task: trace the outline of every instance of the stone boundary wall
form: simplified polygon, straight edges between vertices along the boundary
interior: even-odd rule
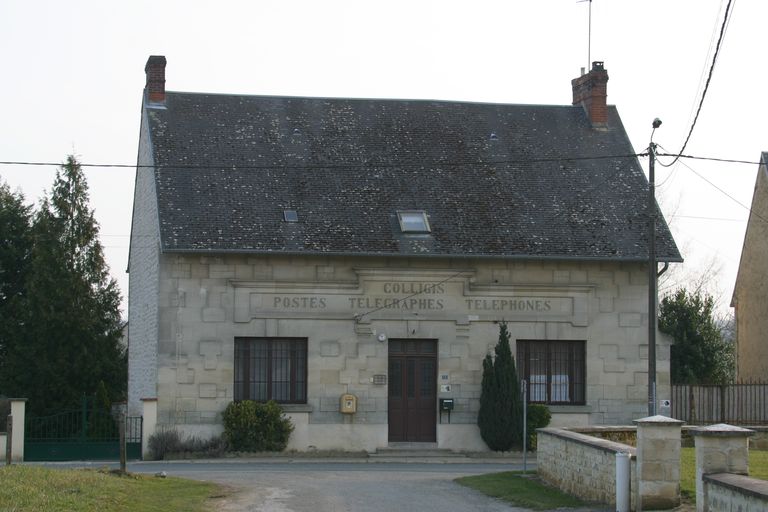
[[[768,426],[739,425],[740,426],[754,431],[755,433],[749,440],[749,448],[752,450],[757,450],[768,451]],[[682,427],[683,439],[683,447],[693,447],[694,443],[689,431],[700,427],[696,425],[686,425]]]
[[[755,512],[768,510],[768,481],[751,478],[747,476],[725,473],[703,475],[704,484],[707,488],[707,503],[704,509],[710,512],[730,512],[735,510],[747,512]]]
[[[621,452],[630,454],[631,476],[629,481],[636,482],[636,449],[631,446],[569,430],[556,428],[537,429],[537,466],[539,476],[549,483],[568,493],[588,501],[604,503],[616,507],[616,454]],[[632,510],[635,508],[636,494],[633,489],[630,493]],[[584,431],[589,429],[578,429]]]

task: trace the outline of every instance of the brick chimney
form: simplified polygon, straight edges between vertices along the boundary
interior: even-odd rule
[[[573,100],[573,105],[582,105],[594,129],[607,127],[607,87],[608,75],[605,69],[603,61],[594,61],[590,72],[578,78],[572,80]]]
[[[146,80],[145,90],[148,103],[157,103],[161,104],[165,103],[165,76],[166,58],[163,56],[150,56],[145,66]]]

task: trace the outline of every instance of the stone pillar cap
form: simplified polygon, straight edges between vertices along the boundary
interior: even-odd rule
[[[748,437],[754,435],[756,431],[736,426],[721,423],[721,424],[710,425],[703,427],[691,428],[689,431],[691,435],[695,436],[699,435],[704,436],[733,437]]]
[[[634,420],[632,422],[638,425],[646,425],[671,426],[681,425],[685,423],[684,421],[678,420],[661,415],[657,415]]]

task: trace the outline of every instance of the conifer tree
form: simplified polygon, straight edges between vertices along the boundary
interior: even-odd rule
[[[111,403],[105,383],[100,381],[96,389],[93,399],[89,405],[88,424],[89,422],[88,433],[92,438],[115,437],[119,434],[117,425],[112,416]]]
[[[495,396],[497,387],[493,365],[493,358],[490,353],[485,356],[483,363],[483,370],[481,387],[480,406],[478,414],[478,424],[482,438],[492,450],[497,445],[495,437],[495,417],[497,413]]]
[[[519,384],[509,342],[510,337],[506,323],[500,323],[499,338],[495,348],[495,359],[489,353],[483,361],[483,375],[478,420],[481,436],[490,449],[497,451],[508,451],[513,448],[520,448],[522,444],[522,424],[523,418]]]
[[[96,391],[100,381],[104,381],[112,400],[121,398],[126,389],[126,358],[119,342],[121,332],[120,295],[116,282],[110,278],[98,236],[98,225],[88,204],[88,189],[84,174],[75,158],[71,156],[57,172],[50,198],[44,199],[34,217],[32,232],[31,271],[26,283],[26,303],[29,320],[24,330],[24,341],[8,353],[9,393],[29,398],[28,407],[34,414],[79,405],[82,395],[91,395]]]
[[[24,196],[20,193],[12,192],[6,184],[0,182],[0,395],[7,394],[7,378],[9,370],[7,366],[7,353],[23,339],[22,335],[26,321],[26,283],[30,269],[30,256],[32,248],[31,221],[31,208],[24,204]]]

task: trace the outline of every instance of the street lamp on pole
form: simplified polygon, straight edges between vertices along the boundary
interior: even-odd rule
[[[649,186],[648,209],[649,222],[648,263],[648,286],[649,290],[648,303],[648,416],[656,416],[656,345],[657,311],[657,283],[656,236],[655,166],[655,158],[656,144],[652,142],[653,134],[662,123],[659,118],[655,118],[652,124],[653,129],[649,146]]]

